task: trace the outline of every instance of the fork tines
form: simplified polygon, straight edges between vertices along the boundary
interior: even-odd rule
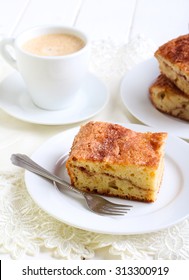
[[[123,215],[127,214],[127,213],[132,207],[132,205],[116,204],[114,204],[110,202],[109,203],[103,206],[101,210],[102,214],[107,215]]]

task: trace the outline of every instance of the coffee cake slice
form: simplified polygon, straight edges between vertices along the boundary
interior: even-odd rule
[[[103,122],[90,122],[81,127],[79,133],[76,135],[66,164],[67,170],[71,180],[71,184],[80,190],[86,192],[90,192],[127,199],[149,202],[152,202],[156,200],[162,179],[164,167],[164,149],[165,141],[167,137],[167,133],[137,132],[126,128],[120,125]]]
[[[185,35],[183,35],[170,41],[159,47],[159,48],[154,54],[159,63],[160,70],[162,74],[163,74],[169,79],[182,91],[188,95],[189,95],[189,34]]]
[[[189,96],[188,96],[174,85],[171,81],[161,74],[150,87],[149,90],[150,98],[152,103],[158,110],[162,112],[183,120],[189,121]]]

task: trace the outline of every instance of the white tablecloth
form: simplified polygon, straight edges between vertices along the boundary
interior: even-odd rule
[[[75,259],[189,259],[189,219],[186,219],[174,226],[158,232],[138,235],[125,235],[117,236],[89,232],[72,227],[56,220],[40,209],[33,201],[27,192],[24,180],[24,171],[11,165],[10,160],[11,153],[25,153],[30,155],[47,139],[55,134],[74,126],[50,126],[30,124],[16,119],[0,110],[0,149],[1,151],[0,162],[0,248],[1,256],[14,259],[41,258]],[[139,36],[126,45],[122,42],[115,42],[109,38],[102,40],[92,42],[91,70],[99,77],[103,80],[110,92],[110,100],[106,107],[103,111],[92,119],[97,120],[119,122],[126,122],[140,123],[126,109],[121,102],[119,94],[119,87],[121,79],[126,72],[134,65],[152,56],[156,47],[152,42]],[[1,61],[1,78],[10,73],[10,69]]]

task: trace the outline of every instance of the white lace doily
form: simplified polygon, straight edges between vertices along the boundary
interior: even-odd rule
[[[132,259],[189,259],[189,219],[186,219],[178,224],[165,230],[153,233],[138,235],[123,235],[119,236],[100,234],[89,232],[74,228],[56,220],[41,210],[33,201],[27,192],[24,181],[24,175],[23,171],[13,171],[0,171],[0,254],[7,253],[14,259],[23,259],[26,255],[37,256],[42,248],[46,249],[52,257],[62,259],[90,259],[95,258],[96,252],[102,248],[109,252],[109,258]],[[137,63],[153,55],[156,47],[151,41],[138,37],[127,44],[121,43],[117,44],[110,39],[105,40],[92,43],[92,48],[91,69],[104,80],[107,84],[113,79],[119,81],[125,72]]]

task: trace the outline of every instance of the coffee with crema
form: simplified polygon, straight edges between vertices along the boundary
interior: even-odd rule
[[[85,42],[80,38],[71,34],[62,33],[58,34],[48,34],[42,35],[38,37],[33,38],[25,42],[22,47],[26,52],[40,56],[62,56],[66,55],[71,54],[78,51],[84,47],[85,46]]]

